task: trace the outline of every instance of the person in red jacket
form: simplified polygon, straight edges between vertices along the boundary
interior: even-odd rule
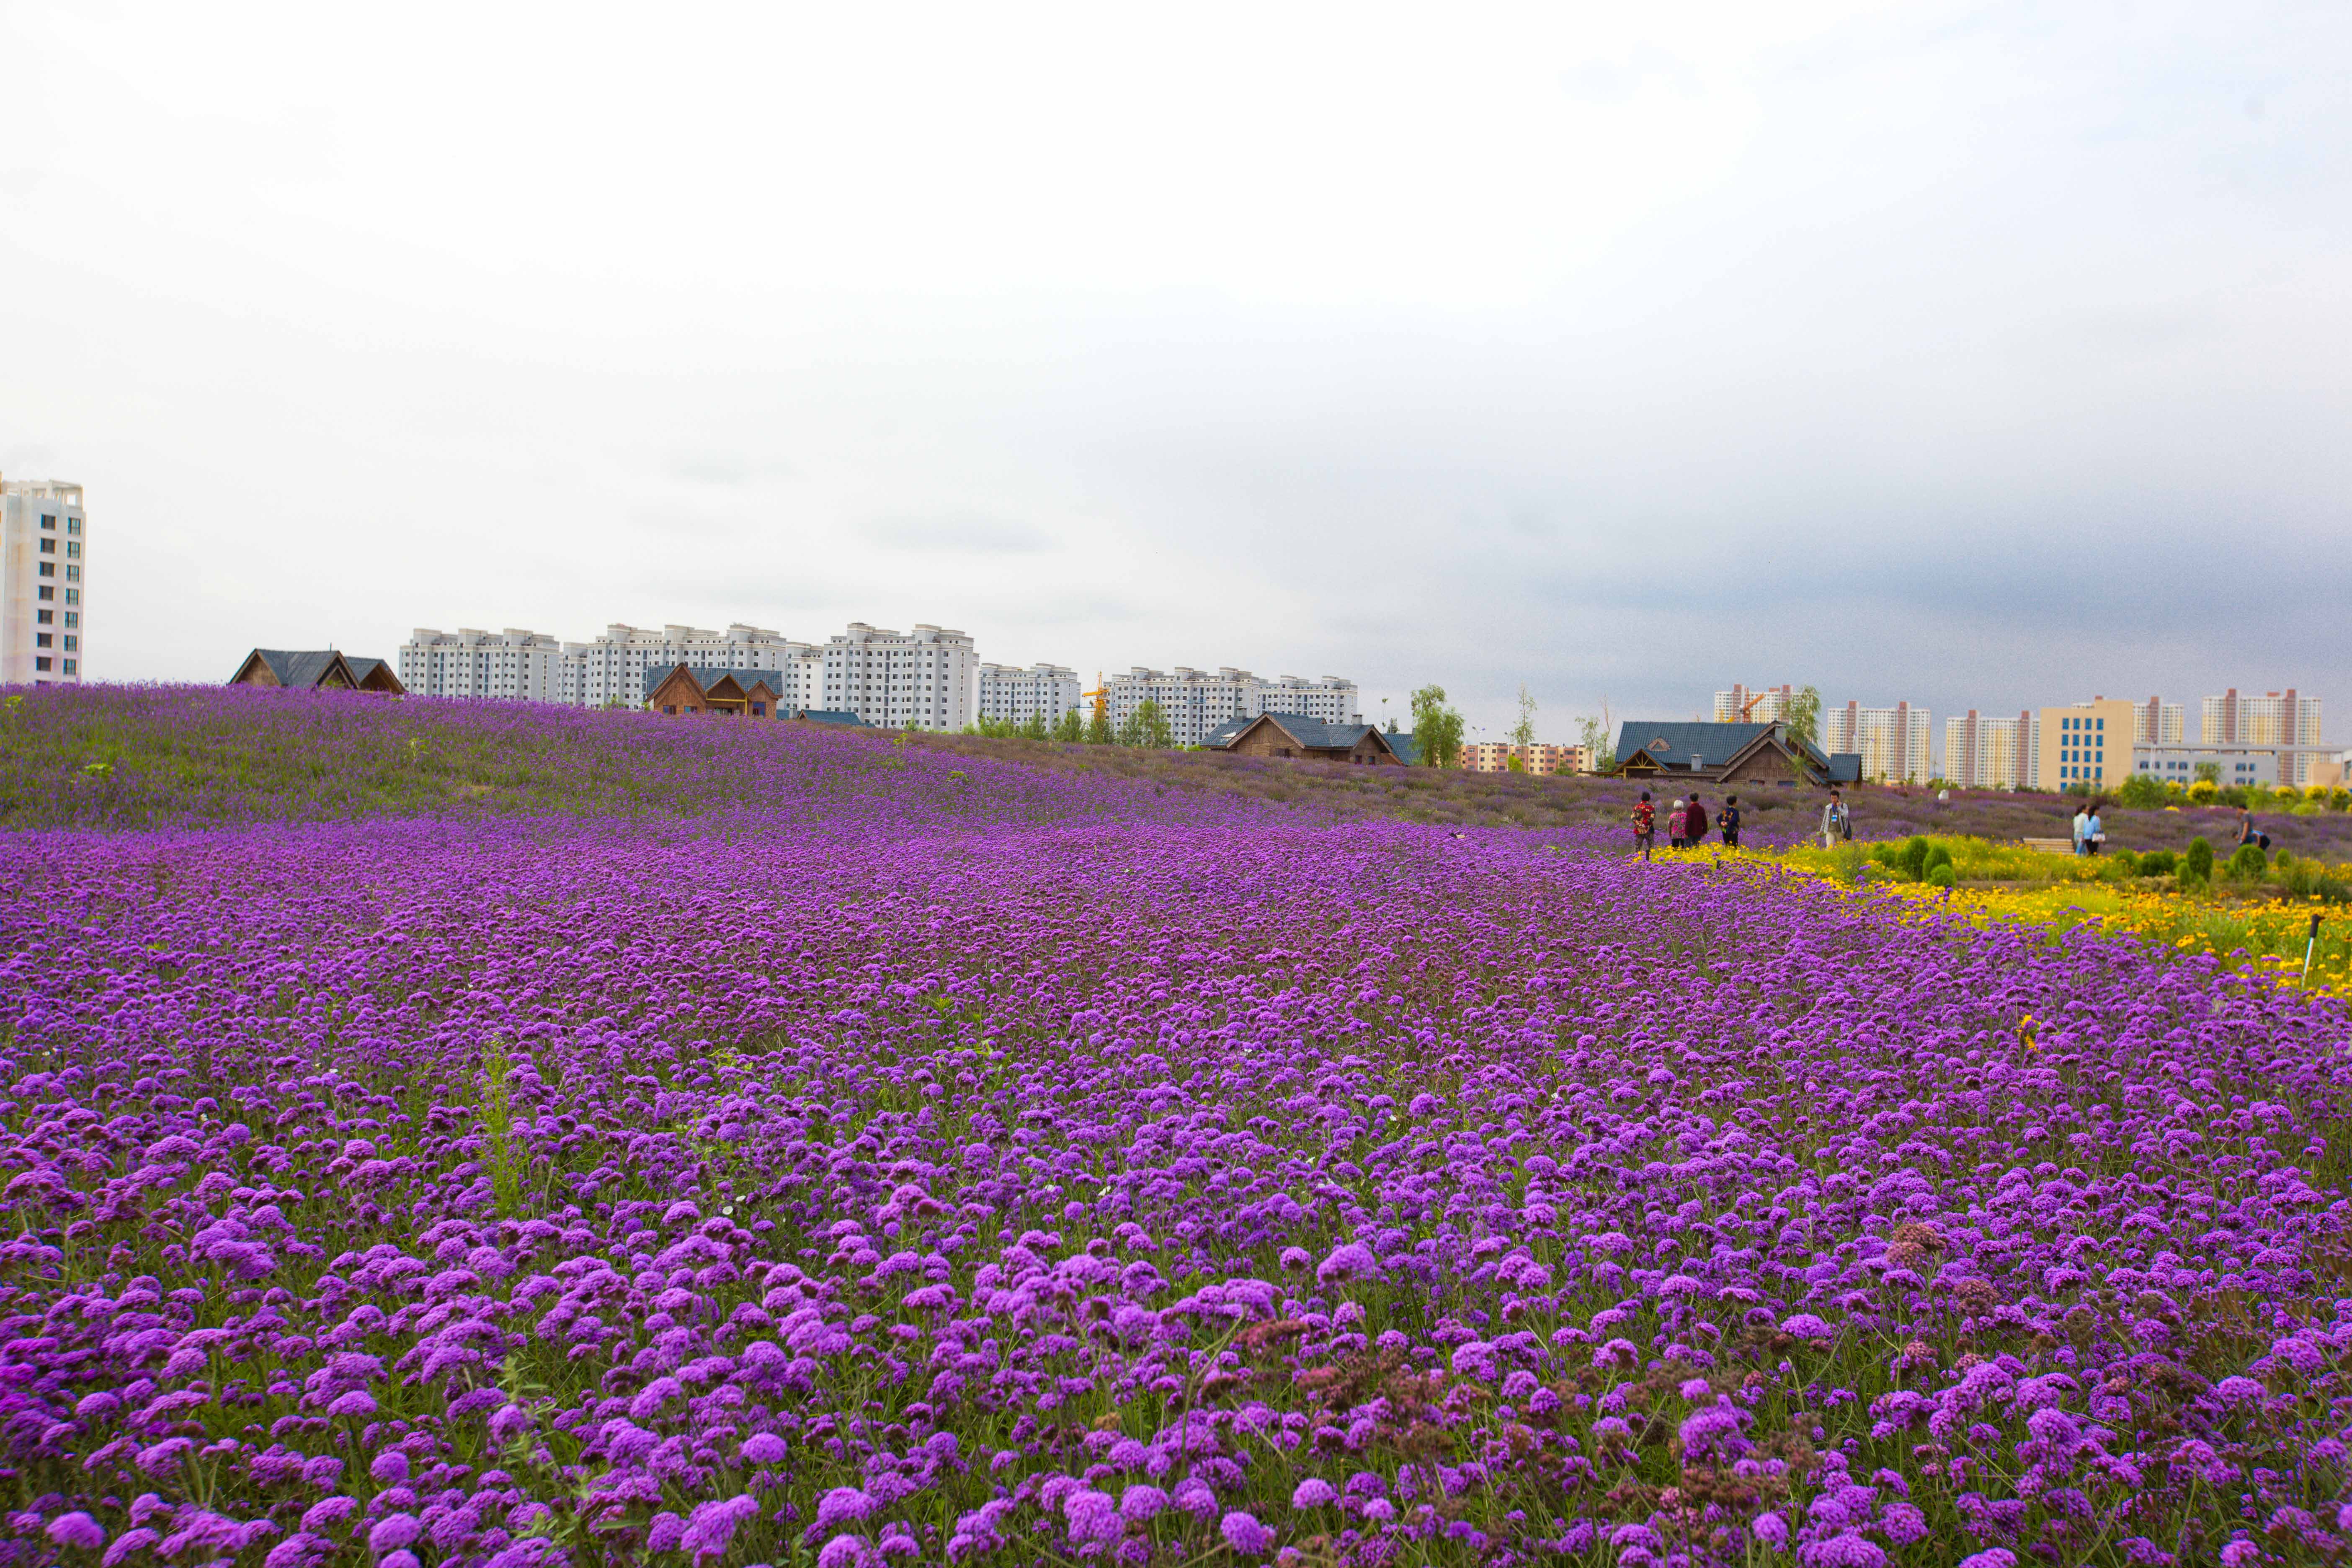
[[[1633,811],[1633,823],[1635,843],[1645,862],[1651,858],[1655,838],[1655,810],[1648,791],[1643,791]]]
[[[1686,802],[1684,832],[1684,843],[1686,847],[1695,847],[1706,837],[1709,830],[1708,816],[1698,795],[1695,792]]]

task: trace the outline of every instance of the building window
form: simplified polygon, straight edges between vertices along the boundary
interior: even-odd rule
[[[53,646],[53,641],[51,634],[46,633],[36,634],[35,646],[41,648],[47,648]]]
[[[49,658],[36,658],[35,662],[36,671],[44,672],[50,670],[52,662]]]
[[[38,542],[40,552],[46,554],[55,554],[57,551],[57,541],[50,539],[43,539]]]
[[[74,675],[78,673],[78,660],[70,658],[63,660],[63,673],[68,675]]]
[[[40,518],[40,527],[45,530],[54,531],[58,525],[58,520],[54,515],[43,514]]]
[[[79,518],[69,517],[67,519],[66,531],[68,534],[79,535],[82,530],[82,520]]]
[[[80,576],[79,566],[68,563],[66,573],[67,580],[71,581],[79,581]]]
[[[40,625],[47,625],[52,624],[55,612],[47,609],[43,609],[37,612],[37,623]]]
[[[55,588],[47,585],[38,587],[37,593],[38,598],[43,601],[52,601],[55,596]]]
[[[78,636],[71,634],[66,634],[63,638],[63,647],[65,650],[69,652],[78,651]]]
[[[80,545],[79,541],[68,541],[66,552],[68,558],[79,558],[80,554]]]
[[[65,602],[69,605],[79,604],[80,590],[72,588],[68,588],[66,592]],[[49,597],[50,590],[42,589],[42,597]]]

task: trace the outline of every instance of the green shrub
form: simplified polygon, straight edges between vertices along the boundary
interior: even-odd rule
[[[2109,858],[2117,874],[2123,877],[2135,877],[2140,874],[2139,857],[2136,852],[2126,848],[2120,848],[2112,852]]]
[[[2200,882],[2209,880],[2212,873],[2214,855],[2212,847],[2202,836],[2192,837],[2187,850],[2182,868],[2184,875],[2192,877]]]
[[[1933,844],[1927,848],[1922,863],[1922,877],[1932,881],[1934,872],[1939,868],[1951,869],[1954,866],[1954,858],[1951,850],[1942,844]],[[1950,878],[1946,882],[1938,885],[1949,885]]]
[[[2232,879],[2250,881],[2262,879],[2267,869],[2267,857],[2259,846],[2248,844],[2239,847],[2227,864],[2227,872]]]
[[[1908,879],[1917,880],[1921,879],[1930,847],[1927,838],[1915,835],[1905,842],[1895,864]]]
[[[1954,885],[1955,878],[1953,868],[1948,858],[1927,868],[1924,879],[1928,885],[1948,889]]]
[[[2179,863],[2179,857],[2169,849],[2158,849],[2138,856],[2136,869],[2140,876],[2152,877],[2173,874]]]

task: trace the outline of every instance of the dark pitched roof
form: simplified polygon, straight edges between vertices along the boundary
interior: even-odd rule
[[[1628,721],[1622,730],[1617,755],[1620,769],[1637,753],[1646,753],[1663,766],[1690,771],[1695,754],[1702,771],[1718,771],[1780,728],[1773,723],[1643,722]],[[1856,753],[1827,754],[1810,742],[1801,748],[1810,763],[1829,784],[1860,782],[1862,758]]]
[[[340,668],[349,677],[352,668],[337,650],[282,650],[256,648],[239,667],[239,674],[254,659],[258,658],[282,688],[311,688],[332,670]]]
[[[772,692],[781,693],[784,688],[784,678],[776,671],[740,670],[699,667],[688,667],[688,673],[699,687],[707,691],[723,679],[732,679],[747,691],[753,684],[765,681]],[[649,668],[646,671],[644,695],[649,699],[662,683],[671,678],[678,667],[673,665],[664,668]]]
[[[1375,726],[1362,723],[1336,724],[1285,713],[1268,712],[1259,716],[1232,721],[1203,738],[1204,746],[1228,748],[1244,731],[1261,718],[1277,725],[1299,745],[1309,750],[1350,750],[1368,733],[1379,733]],[[1381,734],[1384,743],[1397,738]]]
[[[1416,736],[1411,732],[1384,731],[1382,737],[1400,762],[1407,765],[1418,765],[1420,762],[1419,750]]]
[[[356,681],[362,684],[379,669],[388,669],[387,661],[378,658],[362,658],[346,655],[346,663]]]
[[[1702,769],[1719,768],[1774,726],[1769,723],[1726,723],[1654,721],[1626,721],[1622,730],[1616,753],[1620,767],[1638,752],[1645,752],[1662,765],[1688,770],[1696,755]]]

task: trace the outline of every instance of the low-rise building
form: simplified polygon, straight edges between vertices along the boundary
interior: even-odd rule
[[[406,689],[391,665],[380,658],[351,657],[335,650],[282,650],[256,648],[243,660],[227,683],[292,689],[346,689],[400,696]]]
[[[1234,720],[1210,734],[1205,745],[1239,755],[1336,762],[1360,765],[1399,765],[1402,761],[1389,736],[1376,727],[1360,722],[1336,724],[1288,713],[1265,713],[1254,718]]]
[[[1710,782],[1731,786],[1792,786],[1801,781],[1818,786],[1859,782],[1863,758],[1853,753],[1827,752],[1809,743],[1791,742],[1782,723],[1716,723],[1695,721],[1626,721],[1618,742],[1616,774],[1631,779],[1657,779],[1663,784]]]
[[[1584,746],[1535,742],[1525,746],[1505,742],[1465,742],[1461,751],[1462,767],[1468,771],[1494,773],[1511,772],[1515,761],[1520,773],[1542,776],[1588,772],[1591,753]]]
[[[856,726],[861,724],[856,713],[797,708],[783,701],[782,694],[790,683],[778,672],[700,668],[680,664],[667,671],[651,672],[646,676],[644,705],[648,710],[669,716],[708,715],[764,721],[797,720]]]
[[[2185,742],[2168,745],[2135,745],[2131,771],[2185,787],[2199,779],[2200,766],[2210,767],[2213,782],[2221,786],[2273,786],[2281,782],[2282,754],[2276,747]]]

